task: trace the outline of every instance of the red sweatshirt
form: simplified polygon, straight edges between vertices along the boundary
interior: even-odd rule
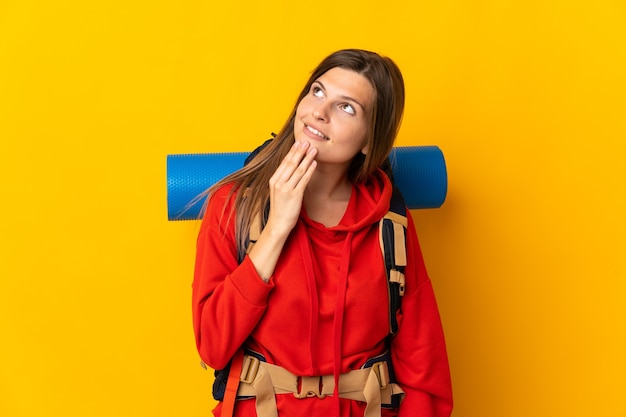
[[[264,284],[247,255],[238,265],[233,216],[227,216],[234,199],[226,200],[231,186],[224,186],[211,197],[198,237],[195,273],[193,285],[193,319],[197,347],[203,361],[215,369],[223,369],[241,345],[262,354],[268,361],[301,376],[333,375],[360,368],[367,360],[384,352],[389,331],[387,281],[379,239],[379,221],[389,209],[392,186],[387,177],[380,171],[372,181],[354,186],[345,215],[338,225],[328,228],[310,219],[303,208],[299,221],[287,241],[271,279]],[[391,342],[392,361],[398,382],[407,394],[398,411],[383,409],[383,416],[445,417],[450,415],[452,406],[451,384],[443,332],[431,284],[427,274],[412,219],[408,211],[406,289],[398,316],[399,330]],[[334,408],[333,397],[300,399],[284,394],[276,398],[279,416],[332,416]],[[340,398],[341,416],[363,416],[365,403]],[[236,402],[235,416],[256,416],[255,399],[253,399]],[[220,417],[221,402],[213,412]]]

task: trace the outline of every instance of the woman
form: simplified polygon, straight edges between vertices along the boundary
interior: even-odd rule
[[[392,60],[364,50],[341,50],[325,58],[312,74],[282,130],[247,166],[212,187],[198,239],[193,294],[193,319],[198,350],[204,362],[214,369],[224,369],[243,347],[247,352],[234,411],[235,416],[394,416],[449,416],[452,407],[451,388],[444,338],[431,284],[427,275],[413,223],[408,213],[406,288],[398,318],[399,331],[390,337],[387,282],[379,238],[379,220],[388,212],[393,184],[380,168],[389,155],[401,121],[404,104],[404,87],[401,73]],[[393,402],[387,404],[390,395],[404,397],[399,407]],[[213,410],[216,416],[222,415],[222,402]],[[395,384],[387,384],[386,375],[395,376]],[[254,224],[261,217],[261,228]]]

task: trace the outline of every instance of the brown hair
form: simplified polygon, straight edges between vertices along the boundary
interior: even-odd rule
[[[205,194],[209,195],[221,186],[230,183],[234,183],[233,192],[246,189],[246,192],[238,192],[235,200],[236,222],[236,237],[240,254],[245,250],[247,237],[253,217],[269,206],[269,180],[294,143],[294,124],[297,106],[308,93],[313,83],[330,69],[338,67],[354,71],[369,80],[375,91],[375,98],[371,113],[368,139],[368,151],[366,155],[359,153],[351,163],[348,173],[349,179],[355,183],[365,180],[381,166],[390,153],[401,122],[405,99],[403,78],[399,69],[391,59],[372,52],[358,49],[348,49],[335,52],[324,59],[315,69],[299,95],[291,114],[278,134],[249,164],[215,184]]]

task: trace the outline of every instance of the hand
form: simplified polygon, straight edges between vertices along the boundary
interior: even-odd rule
[[[317,151],[306,142],[296,142],[281,163],[269,181],[270,197],[270,209],[268,220],[259,237],[249,254],[251,260],[259,276],[266,282],[271,278],[288,236],[298,220],[303,202],[304,192],[317,166],[315,159]]]
[[[305,189],[309,182],[317,165],[315,158],[317,151],[307,142],[296,142],[281,163],[269,181],[270,197],[270,211],[266,227],[270,227],[274,232],[287,237],[295,225],[300,214]]]

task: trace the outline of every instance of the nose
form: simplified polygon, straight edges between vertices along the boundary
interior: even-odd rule
[[[322,121],[326,121],[327,122],[329,118],[329,111],[328,107],[326,103],[321,103],[313,109],[313,116],[314,116],[316,120]]]

